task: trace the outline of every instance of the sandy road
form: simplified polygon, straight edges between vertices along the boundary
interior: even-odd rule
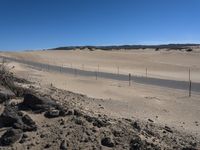
[[[134,82],[142,84],[154,85],[164,87],[183,90],[189,91],[189,82],[183,81],[172,80],[155,78],[147,77],[135,76],[131,76],[129,79],[129,75],[119,74],[110,73],[106,72],[95,72],[78,69],[53,65],[31,61],[17,59],[15,58],[0,56],[1,57],[7,60],[25,64],[28,65],[49,71],[61,72],[62,73],[73,74],[76,76],[89,76],[99,78],[103,78],[116,80],[127,81],[131,80],[131,82]],[[192,86],[191,91],[194,92],[200,93],[200,83],[194,82],[192,82]]]

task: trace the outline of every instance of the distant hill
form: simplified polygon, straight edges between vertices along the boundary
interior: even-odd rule
[[[113,45],[114,46],[75,46],[59,47],[51,49],[48,50],[67,50],[82,49],[86,49],[93,50],[97,49],[106,50],[110,50],[114,49],[116,50],[125,49],[129,50],[127,49],[144,49],[148,48],[157,49],[157,50],[165,48],[167,49],[178,50],[185,49],[187,48],[200,46],[200,44],[167,44],[163,45],[121,45],[117,46]]]

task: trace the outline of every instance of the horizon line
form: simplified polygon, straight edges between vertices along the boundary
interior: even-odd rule
[[[99,48],[104,47],[115,47],[130,46],[146,46],[144,47],[150,46],[154,47],[159,46],[168,46],[172,45],[183,46],[200,46],[200,43],[164,43],[160,44],[113,44],[97,45],[85,45],[87,44],[81,45],[64,45],[58,46],[51,48],[53,47],[45,48],[39,48],[27,49],[29,48],[25,49],[7,49],[1,50],[0,48],[0,52],[7,51],[11,51],[9,52],[16,51],[30,51],[45,50],[53,50],[53,49],[65,47],[66,48],[74,48],[78,47],[76,48],[80,47],[78,48],[85,47],[95,47],[93,48],[98,47],[96,48],[101,47]]]

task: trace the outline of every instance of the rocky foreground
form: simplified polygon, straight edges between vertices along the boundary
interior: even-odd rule
[[[200,149],[200,142],[196,137],[177,131],[167,126],[161,126],[156,124],[150,119],[146,122],[138,120],[133,120],[122,118],[117,119],[86,109],[87,101],[93,100],[86,96],[58,89],[52,86],[48,88],[39,86],[24,80],[15,77],[1,66],[0,67],[0,137],[0,149],[42,149],[52,149],[54,150],[59,149],[63,150],[72,149],[126,149],[135,150],[158,149],[195,150]]]

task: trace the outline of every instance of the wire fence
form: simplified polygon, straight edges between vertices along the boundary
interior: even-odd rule
[[[58,66],[59,65],[54,65],[37,62],[30,61],[22,59],[18,59],[9,57],[0,56],[2,59],[2,61],[14,61],[20,63],[21,63],[47,71],[53,71],[61,73],[74,75],[75,77],[80,76],[87,77],[91,77],[94,79],[98,80],[98,78],[102,78],[115,80],[122,81],[127,81],[129,86],[133,85],[133,83],[137,83],[144,84],[153,85],[157,86],[170,88],[175,89],[185,90],[188,91],[188,95],[191,96],[191,92],[195,92],[200,94],[200,83],[194,82],[192,82],[190,78],[191,74],[190,69],[189,70],[189,80],[187,81],[179,81],[175,80],[163,79],[158,78],[148,77],[148,69],[146,68],[145,76],[137,76],[130,73],[126,74],[120,74],[119,67],[117,67],[117,72],[115,73],[101,72],[99,68],[99,64],[97,70],[91,71],[85,70],[85,68],[84,64],[82,64],[82,68],[78,69],[79,68],[74,68],[72,64],[70,65],[72,66],[68,67],[62,65]]]

